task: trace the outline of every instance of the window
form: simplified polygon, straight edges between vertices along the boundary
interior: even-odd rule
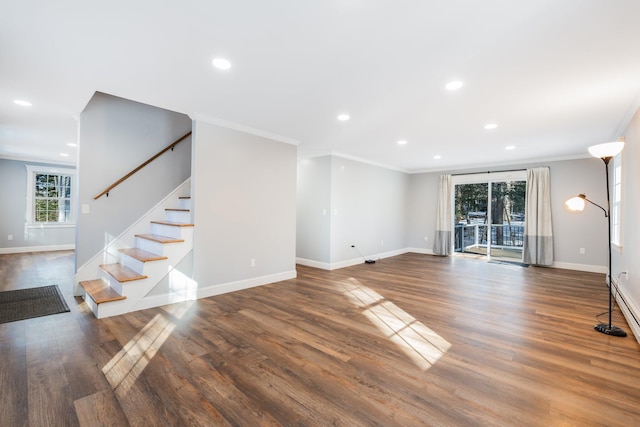
[[[26,220],[29,226],[46,227],[59,227],[74,226],[73,196],[75,176],[75,170],[64,168],[55,168],[27,165],[27,211]]]
[[[622,194],[622,152],[613,158],[613,196],[611,204],[610,220],[611,222],[611,234],[612,243],[618,247],[622,246],[621,238]]]

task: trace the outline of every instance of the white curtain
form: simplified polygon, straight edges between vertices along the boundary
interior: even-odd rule
[[[526,219],[524,241],[524,263],[536,265],[549,266],[553,264],[553,240],[551,210],[550,181],[550,171],[548,167],[527,169],[527,180],[525,210]]]
[[[447,256],[451,255],[451,243],[452,239],[451,230],[452,217],[451,210],[452,200],[451,179],[451,175],[440,175],[438,203],[435,236],[433,250],[436,255]]]

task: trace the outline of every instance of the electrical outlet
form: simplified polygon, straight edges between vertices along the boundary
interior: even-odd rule
[[[381,241],[380,245],[383,246],[384,244],[384,240],[381,240]]]
[[[252,267],[256,267],[256,261],[253,257],[250,261],[250,266]]]
[[[579,251],[579,253],[583,255],[584,253],[585,255],[585,248],[580,248]]]
[[[11,234],[9,234],[7,238],[7,240],[11,241],[12,239],[13,241],[13,235]]]

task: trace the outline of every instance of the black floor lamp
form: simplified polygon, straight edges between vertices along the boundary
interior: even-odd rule
[[[608,228],[608,276],[609,298],[609,319],[608,323],[598,323],[594,328],[600,332],[609,335],[621,337],[625,337],[627,334],[624,330],[612,324],[612,270],[611,239],[610,199],[608,165],[611,159],[622,151],[624,145],[624,141],[619,141],[596,145],[589,147],[589,151],[592,156],[599,158],[604,161],[605,167],[607,195],[607,200],[606,209],[590,200],[583,194],[581,194],[571,199],[567,200],[566,204],[569,209],[575,211],[583,211],[585,206],[585,201],[602,209],[607,220]]]

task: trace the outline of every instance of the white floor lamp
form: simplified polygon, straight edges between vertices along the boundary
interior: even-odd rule
[[[608,323],[598,323],[594,328],[600,332],[609,335],[621,337],[625,337],[627,334],[624,330],[616,326],[612,325],[612,298],[613,300],[611,281],[612,275],[611,234],[610,203],[609,178],[608,165],[611,159],[622,151],[624,145],[624,141],[618,141],[591,146],[588,149],[591,155],[601,159],[605,165],[607,196],[607,200],[606,209],[590,200],[583,194],[577,196],[566,201],[566,204],[569,209],[575,211],[582,211],[585,207],[585,201],[602,209],[607,220],[608,228],[608,279],[607,281],[609,289],[609,319]]]

